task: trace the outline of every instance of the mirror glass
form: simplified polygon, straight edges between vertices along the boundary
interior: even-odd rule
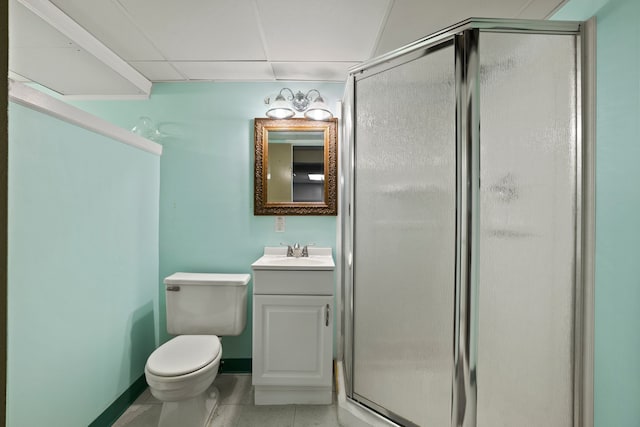
[[[269,159],[267,167],[267,202],[324,202],[324,133],[320,131],[273,131],[268,133],[268,147]]]
[[[289,119],[285,120],[256,118],[255,124],[255,215],[336,215],[336,189],[336,119],[322,122],[304,119]]]

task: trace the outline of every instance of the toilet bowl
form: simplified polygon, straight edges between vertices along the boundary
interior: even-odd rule
[[[222,352],[218,336],[198,335],[183,335],[174,338],[155,350],[149,358],[145,367],[145,375],[152,394],[161,401],[180,401],[193,397],[206,391],[216,377]]]
[[[247,284],[250,278],[249,274],[224,274],[177,273],[165,279],[167,310],[167,329],[170,333],[179,334],[155,350],[149,357],[145,366],[145,375],[151,394],[163,403],[158,427],[201,427],[207,424],[216,409],[218,393],[212,385],[217,374],[222,354],[221,340],[216,334],[239,335],[244,329],[246,324]]]

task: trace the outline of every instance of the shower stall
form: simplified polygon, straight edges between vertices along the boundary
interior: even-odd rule
[[[350,70],[343,112],[341,249],[342,253],[342,358],[348,402],[402,426],[451,427],[572,427],[592,425],[592,382],[593,132],[588,122],[593,95],[587,88],[593,85],[591,54],[593,23],[470,19]]]

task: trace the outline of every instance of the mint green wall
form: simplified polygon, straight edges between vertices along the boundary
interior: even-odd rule
[[[146,359],[156,345],[158,302],[158,221],[159,157],[120,143],[11,102],[9,112],[9,179],[8,340],[7,425],[11,427],[36,426],[86,426],[94,420],[142,374]]]
[[[597,107],[596,182],[595,348],[595,427],[640,427],[640,229],[638,223],[640,213],[640,87],[640,0],[571,0],[555,15],[553,19],[584,20],[596,14],[597,24]]]
[[[286,233],[274,232],[274,217],[253,216],[253,117],[263,117],[266,110],[263,100],[267,95],[275,95],[283,87],[289,87],[295,91],[318,88],[332,109],[343,94],[344,84],[298,82],[240,83],[189,82],[154,84],[150,99],[143,101],[99,101],[73,102],[77,106],[125,128],[132,128],[140,115],[149,116],[168,137],[162,140],[164,151],[161,160],[160,203],[160,280],[176,271],[239,273],[251,273],[250,264],[260,256],[265,245],[277,245],[281,242],[311,242],[336,249],[336,217],[286,217]],[[250,301],[248,327],[241,336],[223,338],[224,358],[251,358],[251,305]],[[162,341],[167,339],[164,306],[164,287],[159,287]]]

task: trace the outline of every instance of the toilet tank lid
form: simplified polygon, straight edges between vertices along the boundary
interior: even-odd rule
[[[166,285],[206,285],[211,284],[233,286],[246,286],[251,278],[250,274],[230,274],[208,273],[195,273],[177,272],[163,279]]]

